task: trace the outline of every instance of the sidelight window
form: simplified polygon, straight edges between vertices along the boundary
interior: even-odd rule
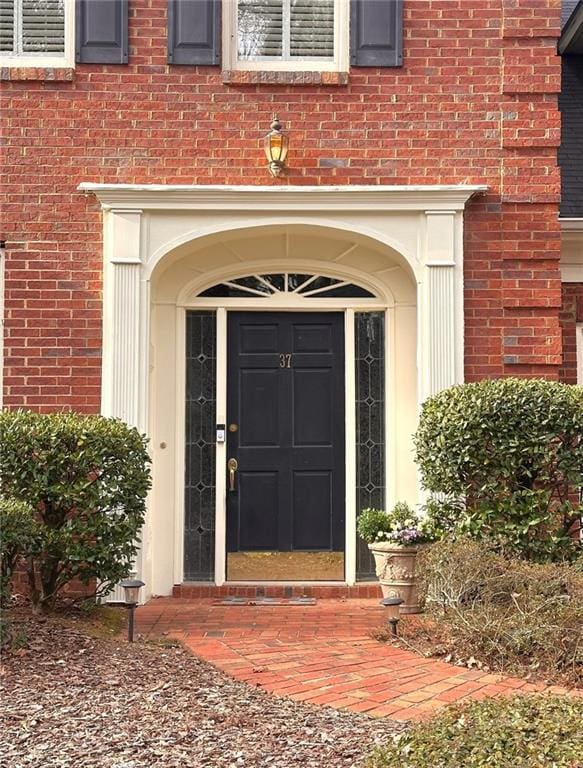
[[[356,501],[357,515],[363,509],[370,507],[384,509],[386,502],[386,485],[385,462],[386,453],[385,426],[385,318],[384,312],[356,312],[355,318],[356,450],[357,454]],[[374,561],[366,544],[357,536],[357,579],[362,580],[373,578],[375,574]]]
[[[188,311],[186,323],[186,399],[185,422],[185,516],[184,539],[184,580],[209,581],[214,580],[215,528],[215,448],[216,394],[216,312],[198,311]]]

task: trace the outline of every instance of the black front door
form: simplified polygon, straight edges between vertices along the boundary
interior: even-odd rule
[[[344,398],[344,319],[342,313],[265,313],[233,312],[228,315],[228,345],[227,456],[238,464],[235,472],[227,470],[227,549],[229,553],[344,552],[345,477]]]

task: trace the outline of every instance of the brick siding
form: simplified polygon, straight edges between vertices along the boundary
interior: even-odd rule
[[[3,83],[4,151],[3,219],[7,244],[6,404],[51,410],[64,407],[97,412],[100,400],[101,294],[101,212],[95,198],[75,192],[80,181],[139,183],[242,184],[489,184],[490,194],[470,204],[465,223],[466,374],[469,379],[502,375],[558,376],[561,357],[558,200],[560,183],[556,160],[560,129],[557,99],[562,71],[555,47],[560,26],[561,0],[405,0],[404,67],[391,69],[351,69],[348,84],[224,83],[220,67],[169,67],[166,62],[166,3],[162,0],[132,0],[130,7],[130,64],[124,66],[78,65],[72,79],[12,80]],[[289,173],[283,181],[270,179],[265,170],[261,141],[276,110],[290,133]]]

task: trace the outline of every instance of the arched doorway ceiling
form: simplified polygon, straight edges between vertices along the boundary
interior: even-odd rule
[[[357,284],[388,306],[398,303],[416,303],[415,277],[407,260],[395,249],[364,236],[349,231],[323,226],[300,224],[251,227],[197,238],[180,245],[165,255],[151,275],[152,287],[152,299],[155,303],[175,302],[179,305],[189,304],[212,286],[224,281],[267,272],[317,274]],[[269,299],[274,303],[285,303],[285,296],[274,295]]]

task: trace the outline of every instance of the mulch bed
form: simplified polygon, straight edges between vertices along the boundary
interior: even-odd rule
[[[20,647],[3,654],[1,673],[0,765],[14,768],[207,768],[334,768],[344,766],[360,766],[375,744],[385,742],[405,727],[400,723],[322,707],[315,707],[272,696],[228,677],[179,646],[141,642],[130,645],[125,640],[100,637],[82,621],[58,618],[37,621],[21,610],[14,616],[12,610],[7,612]]]

